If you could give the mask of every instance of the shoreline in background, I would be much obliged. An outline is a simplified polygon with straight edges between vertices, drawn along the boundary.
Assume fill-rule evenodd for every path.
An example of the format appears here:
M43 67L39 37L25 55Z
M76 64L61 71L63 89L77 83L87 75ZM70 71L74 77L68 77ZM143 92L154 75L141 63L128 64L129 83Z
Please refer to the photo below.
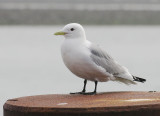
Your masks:
M98 0L100 1L94 0L93 1L89 0L84 1L82 0L52 0L42 1L35 0L31 1L17 0L12 1L10 0L0 0L0 25L34 25L54 25L65 24L71 22L78 22L82 24L86 24L91 25L93 24L98 25L139 25L159 25L160 23L160 1L158 0L157 1L151 0L152 1L144 0L136 1L122 0L121 2L117 0L112 1L106 0Z
M87 10L81 11L83 10L53 10L49 9L43 10L4 10L1 9L0 16L0 25L57 25L66 24L72 22L77 22L82 24L93 25L160 25L160 11L136 11L118 10L96 11L92 10L92 11Z

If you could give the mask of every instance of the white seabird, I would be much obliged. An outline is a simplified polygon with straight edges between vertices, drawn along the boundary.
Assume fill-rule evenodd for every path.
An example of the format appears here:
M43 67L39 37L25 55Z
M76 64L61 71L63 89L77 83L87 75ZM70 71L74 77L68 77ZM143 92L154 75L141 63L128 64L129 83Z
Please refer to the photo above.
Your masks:
M61 53L64 63L70 71L79 77L85 79L84 82L84 86L82 92L76 92L76 93L81 94L96 94L97 87L97 83L100 82L114 81L123 83L128 85L131 84L136 84L135 80L136 81L139 82L143 82L147 81L145 79L134 76L129 73L128 69L123 66L119 64L109 55L102 49L99 46L92 43L86 39L85 31L81 25L76 23L70 23L65 26L60 32L56 32L55 35L62 35L66 38L65 39L61 47ZM86 88L87 80L89 80L95 82L95 88L93 92L87 93L86 92ZM74 94L76 94L75 93L71 93Z

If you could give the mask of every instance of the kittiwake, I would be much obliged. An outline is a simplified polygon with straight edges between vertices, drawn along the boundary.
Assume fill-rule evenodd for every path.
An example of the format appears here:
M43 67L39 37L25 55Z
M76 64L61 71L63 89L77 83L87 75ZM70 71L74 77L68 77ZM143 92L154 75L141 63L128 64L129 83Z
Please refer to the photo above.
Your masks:
M80 24L76 23L70 23L65 26L60 32L57 32L53 35L63 35L65 39L61 47L61 53L63 61L66 66L71 72L79 77L84 79L84 86L82 91L81 92L71 93L74 94L96 94L97 87L97 83L100 82L104 82L111 81L120 82L128 85L131 84L136 84L136 80L138 82L142 82L142 83L146 81L146 79L141 78L131 75L127 68L119 64L108 54L99 46L95 44L92 43L86 39L86 37L84 29ZM95 88L93 92L86 93L86 85L88 80L91 81L95 82Z

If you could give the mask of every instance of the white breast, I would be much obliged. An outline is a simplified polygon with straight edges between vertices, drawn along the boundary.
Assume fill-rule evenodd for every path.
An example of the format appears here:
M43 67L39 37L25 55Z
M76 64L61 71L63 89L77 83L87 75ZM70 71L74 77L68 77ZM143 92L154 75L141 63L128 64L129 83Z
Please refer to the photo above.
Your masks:
M89 51L86 46L82 45L78 42L74 42L78 40L73 41L75 40L69 41L71 40L65 40L61 48L62 57L65 64L74 74L75 72L75 68L77 71L77 69L81 70L79 69L84 69L86 65L90 64L89 63L88 58L89 60L89 53L90 55Z
M65 40L61 47L61 52L63 60L68 69L73 73L78 76L82 78L84 78L93 81L97 81L95 80L102 81L107 81L108 79L104 73L102 73L102 71L98 69L96 65L94 64L90 58L90 54L91 54L88 48L88 47L90 43L88 42L83 42L81 43L77 40ZM102 80L97 80L100 79Z

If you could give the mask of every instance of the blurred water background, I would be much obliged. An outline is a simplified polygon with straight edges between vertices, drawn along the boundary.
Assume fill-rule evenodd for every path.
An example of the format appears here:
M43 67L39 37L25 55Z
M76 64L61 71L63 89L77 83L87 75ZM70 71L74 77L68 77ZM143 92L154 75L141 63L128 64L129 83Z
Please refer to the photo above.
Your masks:
M160 20L160 0L0 0L0 24L24 24L39 25L64 24L72 22L78 22L82 24L91 24L89 25L96 24L101 24L102 25L107 24L112 25L121 24L142 24L153 25L159 24Z
M112 82L102 83L98 83L98 92L115 91L160 91L160 85L159 71L160 67L160 56L159 52L160 48L160 0L81 0L5 0L0 0L0 115L2 115L3 108L2 107L6 100L17 97L44 94L53 94L60 93L58 94L81 91L83 86L83 80L72 74L63 64L60 51L60 47L64 38L60 36L54 36L53 33L60 30L65 24L72 22L77 22L82 24L86 30L87 38L91 41L100 45L113 57L121 64L127 67L132 74L147 79L147 82L143 84L139 83L138 85L128 86L121 84ZM95 83L89 82L87 86L87 91L93 91Z

